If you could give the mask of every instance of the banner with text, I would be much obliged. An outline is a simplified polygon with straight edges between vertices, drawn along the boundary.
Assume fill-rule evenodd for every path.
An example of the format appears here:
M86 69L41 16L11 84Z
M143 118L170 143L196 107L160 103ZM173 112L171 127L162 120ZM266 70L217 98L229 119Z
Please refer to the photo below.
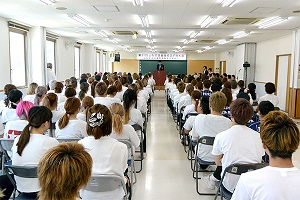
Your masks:
M137 55L137 59L140 60L186 60L186 54L184 53L138 53Z

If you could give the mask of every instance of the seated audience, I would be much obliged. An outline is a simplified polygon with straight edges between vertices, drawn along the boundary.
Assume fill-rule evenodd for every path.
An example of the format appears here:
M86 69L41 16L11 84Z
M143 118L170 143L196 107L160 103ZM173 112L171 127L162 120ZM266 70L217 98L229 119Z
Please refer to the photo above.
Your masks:
M0 115L5 107L9 107L9 102L8 95L11 90L16 89L17 89L15 85L11 84L6 84L4 87L4 95L5 95L3 99L2 101L1 99L0 106Z
M81 106L83 110L82 112L77 114L77 118L83 121L86 121L86 116L88 109L92 107L94 104L94 99L92 97L88 96L84 97L81 104L82 104Z
M221 173L230 165L236 163L244 164L249 163L257 163L261 162L261 159L264 154L264 150L261 144L261 140L258 133L249 128L245 126L247 122L251 119L254 111L249 101L240 98L236 100L232 103L230 107L232 126L231 128L227 130L217 134L216 138L215 138L212 152L217 168L213 175L203 177L203 181L210 189L214 189L215 183L216 181L221 179ZM223 185L229 192L233 193L235 187L239 177L238 175L228 174L224 177Z
M83 138L87 136L86 127L86 122L81 120L77 119L77 114L79 113L81 104L79 99L75 97L70 97L72 98L68 98L66 102L64 107L66 111L66 113L60 118L58 122L56 122L56 127L55 134L56 138Z
M146 114L147 110L147 103L145 99L143 97L137 96L137 108L142 114ZM134 90L138 95L139 90L137 84L132 84L128 86L128 88Z
M256 91L256 85L254 83L250 83L249 82L248 87L247 89L250 97L250 103L253 107L254 110L256 110L258 104L259 96L256 92L255 89Z
M194 86L192 84L188 84L186 87L186 95L181 97L178 104L178 111L179 113L181 109L183 106L187 106L191 104L192 104L192 102L191 95L194 90Z
M47 94L46 94L42 101L42 105L50 109L53 115L52 119L52 123L56 123L65 113L64 111L58 111L57 108L58 102L58 98L56 94L54 93L49 93Z
M97 104L90 108L87 115L87 132L89 136L79 141L78 143L82 144L87 151L91 156L93 160L92 174L115 174L121 176L125 179L124 173L127 168L128 153L126 144L119 142L115 139L109 137L112 131L112 118L110 110L106 106L99 104ZM83 200L98 199L110 199L121 200L125 196L124 192L122 188L119 188L114 191L104 192L99 193L87 191L82 188L80 195Z
M276 88L274 84L274 83L269 82L265 84L265 91L267 94L263 96L259 99L259 102L264 101L269 101L275 106L273 107L278 107L279 102L279 98L275 95L274 96L274 92L276 92Z
M71 98L76 96L76 91L75 89L71 87L67 87L65 91L65 96L67 101L67 98ZM65 111L64 108L65 102L66 101L62 102L57 105L57 110L60 111Z
M80 100L81 102L86 95L87 95L89 88L89 84L86 82L82 82L80 85L80 90L78 96L78 97Z
M34 105L39 106L40 106L42 101L44 97L47 93L47 89L46 88L42 86L38 86L35 91L35 94Z
M6 122L11 121L18 120L19 118L16 113L16 108L18 104L22 99L22 95L23 95L21 91L17 89L14 89L10 91L8 95L9 105L9 106L4 108L2 112L2 123L8 123Z
M298 199L300 195L300 170L294 166L292 159L292 154L298 149L299 145L300 134L299 129L295 123L285 113L278 111L272 111L265 116L262 121L260 135L263 147L266 151L270 158L269 166L250 172L242 174L231 199L234 200L258 200L291 199Z
M192 104L189 105L185 107L182 117L183 121L184 120L186 119L186 115L188 115L190 113L195 113L199 103L201 96L201 95L200 91L196 90L194 90L191 95L192 100Z
M107 90L107 99L108 99L114 103L118 103L121 104L121 100L120 99L115 97L117 93L117 90L115 86L113 85L111 85Z
M102 82L100 82L96 85L95 90L95 91L97 95L98 96L94 98L94 104L100 104L104 105L109 108L113 102L107 98L107 88L108 90L106 83Z
M33 103L34 103L35 95L35 90L38 86L38 84L33 82L34 83L29 84L26 94L26 95L23 99L23 101L29 101Z
M79 198L78 193L81 188L85 187L89 180L91 176L92 168L92 160L91 156L87 153L83 146L74 142L65 142L67 143L62 143L51 149L47 151L40 161L38 167L38 178L41 190L38 195L39 199L44 200L50 199L53 200L65 199L66 200L78 200Z
M208 96L210 97L212 93L212 91L210 91L211 83L211 81L207 79L206 78L203 82L203 87L204 87L202 91L201 92L201 97Z
M179 93L176 95L174 97L173 103L171 107L170 108L170 104L169 107L172 112L173 109L177 109L175 110L177 111L179 101L181 100L179 99L187 94L184 92L185 88L185 84L182 82L178 82L176 86L177 89Z
M12 164L18 166L37 166L40 160L46 152L49 149L57 145L58 141L54 138L43 135L51 126L51 121L52 115L51 111L47 108L43 106L35 106L30 109L28 113L28 124L24 129L21 135L16 138L13 145L12 150ZM23 178L15 176L15 180L17 185L17 190L21 192L23 199L27 199L36 198L37 194L40 189L39 183L37 178Z

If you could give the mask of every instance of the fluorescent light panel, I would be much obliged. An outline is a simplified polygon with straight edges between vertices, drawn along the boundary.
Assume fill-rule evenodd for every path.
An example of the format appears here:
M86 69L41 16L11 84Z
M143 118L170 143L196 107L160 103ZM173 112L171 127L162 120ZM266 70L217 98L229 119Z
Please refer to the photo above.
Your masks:
M149 27L149 23L148 16L146 15L139 15L141 22L142 26L145 27Z
M201 32L202 31L197 32L199 31L194 31L190 34L190 38L196 38Z
M236 4L238 0L224 0L220 3L222 3L222 7L231 7L235 4Z
M152 36L151 31L145 31L145 34L147 38L151 38Z
M232 40L221 39L223 40L219 40L216 42L220 45L222 45L230 42Z
M148 43L151 44L153 44L153 40L152 39L148 39Z
M53 4L57 2L54 0L40 0L41 2L47 5L55 5Z
M144 0L132 0L133 5L136 6L143 6L144 2Z
M108 42L109 41L116 44L119 42L115 39L113 38L108 38Z
M102 37L106 38L109 36L102 30L95 30L95 32L96 34L101 36Z
M193 41L191 40L186 40L188 39L184 40L183 44L184 43L185 44L189 44L189 43Z
M85 26L90 26L91 24L91 23L79 15L77 14L68 14L69 17Z
M207 16L202 19L205 19L201 21L203 22L200 22L201 29L202 28L206 28L213 24L217 18L217 16Z
M274 26L278 24L287 20L288 20L288 17L282 17L276 16L278 17L274 17L269 19L263 20L263 21L258 23L259 27L260 28L264 29L269 27Z
M233 35L234 38L237 39L247 36L252 32L249 31L243 31L239 32Z

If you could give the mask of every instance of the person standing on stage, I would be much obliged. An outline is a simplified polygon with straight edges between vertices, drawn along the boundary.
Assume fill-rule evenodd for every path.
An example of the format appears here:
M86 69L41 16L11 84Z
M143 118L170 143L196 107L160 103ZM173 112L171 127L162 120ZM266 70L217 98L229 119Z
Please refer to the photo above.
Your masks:
M162 61L158 61L157 70L160 71L164 70L164 64L163 66Z

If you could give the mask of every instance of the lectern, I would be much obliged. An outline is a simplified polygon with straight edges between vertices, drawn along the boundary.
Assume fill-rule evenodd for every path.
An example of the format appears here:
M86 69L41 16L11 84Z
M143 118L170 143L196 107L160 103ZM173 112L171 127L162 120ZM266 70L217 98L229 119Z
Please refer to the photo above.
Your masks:
M155 88L161 90L159 89L164 89L164 84L166 77L166 71L164 70L157 70L153 71L153 77L156 83Z

